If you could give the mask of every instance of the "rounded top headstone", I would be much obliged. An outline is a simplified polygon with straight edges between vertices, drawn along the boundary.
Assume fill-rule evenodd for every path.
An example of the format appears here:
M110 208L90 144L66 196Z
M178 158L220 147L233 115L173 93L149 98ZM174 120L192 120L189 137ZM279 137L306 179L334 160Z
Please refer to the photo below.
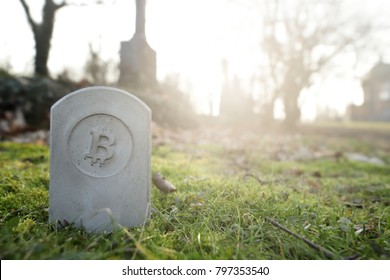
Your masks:
M49 220L73 223L77 227L83 227L90 232L111 231L117 223L126 227L130 227L141 224L150 216L151 111L148 106L136 97L122 90L109 87L89 87L71 93L61 99L52 106L51 111L50 146L50 183Z

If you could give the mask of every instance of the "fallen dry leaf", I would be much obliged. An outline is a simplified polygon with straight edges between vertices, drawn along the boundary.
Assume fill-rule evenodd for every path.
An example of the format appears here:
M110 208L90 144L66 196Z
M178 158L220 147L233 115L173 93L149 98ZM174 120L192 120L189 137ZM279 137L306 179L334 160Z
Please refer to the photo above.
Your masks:
M159 173L155 173L152 177L152 181L155 186L162 192L166 193L175 192L177 188L168 181Z
M362 233L367 233L374 232L376 229L376 224L372 221L371 221L367 224L355 224L353 227L354 231L355 229L355 234L358 235Z

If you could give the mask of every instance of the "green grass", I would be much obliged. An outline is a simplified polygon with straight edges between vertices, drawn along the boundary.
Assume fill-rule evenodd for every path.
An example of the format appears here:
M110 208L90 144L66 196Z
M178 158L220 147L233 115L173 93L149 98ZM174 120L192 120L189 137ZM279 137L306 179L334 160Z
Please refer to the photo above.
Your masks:
M388 132L390 131L390 124L387 122L359 122L355 121L351 122L334 122L330 121L328 122L321 122L314 124L317 125L321 125L328 128L333 128L354 129L362 129L376 131L380 130Z
M0 143L0 259L326 259L323 253L310 247L301 240L272 225L265 218L274 219L292 231L331 251L335 258L355 257L361 259L390 259L390 179L389 146L385 144L380 148L373 142L344 138L340 139L315 136L293 137L282 136L266 138L254 135L250 137L238 137L238 144L232 140L210 141L200 145L192 143L159 145L153 148L152 165L153 172L159 171L178 188L178 192L167 195L160 193L154 186L152 192L153 217L144 225L131 229L121 229L109 234L91 235L82 230L70 226L59 230L48 222L49 152L47 147L28 144ZM332 151L365 152L373 156L380 155L388 164L380 165L349 161L342 157L297 158L280 160L280 154L291 155L303 147L311 154L320 149L327 149Z

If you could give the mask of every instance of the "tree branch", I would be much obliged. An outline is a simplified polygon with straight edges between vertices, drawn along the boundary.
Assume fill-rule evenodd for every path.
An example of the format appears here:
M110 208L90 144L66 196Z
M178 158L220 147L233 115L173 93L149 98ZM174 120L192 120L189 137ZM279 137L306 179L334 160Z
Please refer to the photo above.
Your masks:
M84 3L77 3L65 1L61 4L64 4L64 6L71 6L84 7L92 5L90 4L97 5L107 5L106 3L101 0L96 0L93 2L88 4ZM115 5L116 4L116 0L113 0L111 3L111 5Z
M333 253L325 248L319 245L314 243L306 238L294 232L282 225L276 221L268 217L263 218L269 222L276 227L280 228L281 229L287 233L303 241L312 248L317 250L323 253L327 258L332 259L337 259L337 256ZM359 258L360 254L356 254L342 258L345 260L353 260Z
M325 248L319 245L314 243L306 238L290 230L271 218L265 217L265 220L269 222L273 225L281 229L289 234L294 236L303 241L311 247L323 253L327 258L331 259L335 259L336 257L334 254Z
M63 3L57 4L54 3L55 7L55 10L57 10L68 5L70 5L65 1L61 2Z
M20 0L21 3L25 12L29 23L31 27L34 31L34 34L36 30L38 26L38 25L33 19L31 15L31 13L29 7L25 1L26 0Z

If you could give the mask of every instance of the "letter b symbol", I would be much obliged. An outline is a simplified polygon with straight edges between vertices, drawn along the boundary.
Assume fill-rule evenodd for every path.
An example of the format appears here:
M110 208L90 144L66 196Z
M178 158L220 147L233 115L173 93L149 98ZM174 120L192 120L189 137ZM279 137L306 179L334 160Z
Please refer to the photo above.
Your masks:
M92 134L92 139L89 153L84 156L87 158L91 158L91 163L92 165L98 161L100 161L100 167L104 164L106 160L112 158L114 151L114 147L115 139L112 133L102 127L98 127L90 130L91 136Z

